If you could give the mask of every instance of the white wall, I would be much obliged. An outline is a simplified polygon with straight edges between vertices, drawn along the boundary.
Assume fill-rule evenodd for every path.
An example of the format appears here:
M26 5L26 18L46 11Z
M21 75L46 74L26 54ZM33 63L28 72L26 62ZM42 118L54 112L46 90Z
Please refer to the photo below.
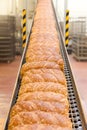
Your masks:
M8 5L8 1L4 0L0 0L0 15L3 14L8 14L8 7L7 9Z
M21 15L22 13L22 11L24 8L27 9L27 13L30 14L32 13L30 12L32 12L34 7L37 0L0 0L0 16L1 14L4 15L9 15L7 14L17 15L15 14Z
M73 17L83 17L81 16L86 17L87 17L87 0L68 0L68 7L70 11L70 16Z
M16 1L14 0L0 0L0 15L8 15L9 14L14 15L16 10L15 11L15 7Z
M64 9L65 7L64 6L67 2L67 7L70 11L70 17L87 17L87 0L53 0L55 4L56 7L57 5L57 9L59 13L59 15L62 17L60 18L64 17Z

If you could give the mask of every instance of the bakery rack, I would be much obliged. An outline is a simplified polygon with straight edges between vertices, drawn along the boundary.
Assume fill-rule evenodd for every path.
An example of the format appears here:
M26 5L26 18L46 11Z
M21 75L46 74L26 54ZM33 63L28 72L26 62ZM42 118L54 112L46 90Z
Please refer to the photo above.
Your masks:
M14 16L4 15L0 15L0 62L5 61L9 61L7 62L14 60L15 56L15 17Z
M58 19L56 16L56 11L55 13L54 5L53 7L54 13L57 25L57 29L59 34L58 35L59 39L61 44L60 45L61 53L64 60L64 64L65 64L64 70L67 82L68 94L68 98L70 106L69 115L70 118L72 122L73 130L87 130L87 126L84 114L83 115L83 110L80 102L80 98L75 84L73 76L70 65L66 50L64 45L64 41L62 36L61 29L59 24ZM22 58L21 61L19 68L19 69L16 80L12 96L10 104L10 108L8 113L7 114L7 118L5 124L4 130L7 130L8 126L9 118L9 113L11 108L15 103L17 99L20 86L21 78L20 74L20 70L22 65L25 61L25 56L28 44L29 44L29 40L31 32L31 31L30 29L29 35L27 40L27 44L23 52ZM32 28L33 23L32 21L31 30ZM53 6L53 3L52 4Z

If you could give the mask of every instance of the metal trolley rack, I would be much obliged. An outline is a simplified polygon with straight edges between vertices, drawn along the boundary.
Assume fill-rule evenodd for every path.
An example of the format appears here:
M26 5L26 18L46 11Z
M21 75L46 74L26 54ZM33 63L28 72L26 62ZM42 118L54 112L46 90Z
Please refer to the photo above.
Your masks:
M8 16L4 15L0 15L0 61L9 61L7 62L14 60L15 56L15 17L13 16L6 15Z
M76 59L80 61L81 60L87 60L87 18L85 17L78 17L76 18L71 18L70 29L70 36L72 40L72 49L73 55Z
M65 68L64 69L67 82L68 92L68 97L70 105L69 116L71 119L73 127L73 130L85 130L87 129L86 126L86 122L83 112L81 105L80 100L75 84L72 73L68 59L66 50L64 46L63 41L61 34L61 31L59 25L57 21L57 19L55 11L54 6L53 7L55 16L57 24L57 28L59 32L59 37L61 44L60 43L61 53L62 55L64 60L65 66ZM20 86L21 77L20 76L20 70L22 65L25 61L25 56L27 47L29 42L29 37L27 40L27 44L26 48L25 48L23 53L22 58L19 69L16 81L15 86L11 100L10 108L11 110L11 108L15 103L18 96L18 94ZM7 130L8 126L9 118L9 113L8 113L6 122L4 130ZM30 34L29 32L29 36L30 38Z

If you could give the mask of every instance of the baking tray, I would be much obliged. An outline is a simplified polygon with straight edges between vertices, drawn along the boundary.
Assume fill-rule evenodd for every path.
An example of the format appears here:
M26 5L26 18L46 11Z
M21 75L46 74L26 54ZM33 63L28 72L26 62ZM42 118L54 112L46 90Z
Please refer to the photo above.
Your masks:
M64 62L64 70L67 83L68 94L68 98L70 106L69 111L69 116L72 122L73 129L76 130L87 130L87 122L85 116L85 114L82 107L79 93L77 89L73 75L70 64L67 52L65 46L64 38L62 32L59 21L58 22L58 18L54 7L53 1L52 0L53 11L54 9L54 14L56 21L57 26L58 36L60 42L60 46L61 52Z
M60 43L61 53L63 57L65 66L64 69L67 82L68 94L68 98L70 106L69 112L69 116L72 122L73 130L86 130L86 124L83 112L81 105L80 100L77 89L76 88L76 87L72 73L71 69L67 55L66 49L65 48L64 43L62 39L59 23L58 24L57 19L55 11L54 6L53 7L54 13L57 24L57 28L59 33L59 37L58 35L61 45ZM10 104L10 108L8 113L7 114L7 118L5 124L4 130L7 130L8 126L9 119L9 115L11 108L15 103L17 99L20 86L21 77L20 76L20 70L22 65L25 61L25 56L27 48L28 45L31 32L31 30L30 31L27 41L27 44L23 52L22 58L21 61L19 68L19 69L16 80L15 85L12 96ZM33 21L31 27L32 30ZM53 3L52 4L53 6Z

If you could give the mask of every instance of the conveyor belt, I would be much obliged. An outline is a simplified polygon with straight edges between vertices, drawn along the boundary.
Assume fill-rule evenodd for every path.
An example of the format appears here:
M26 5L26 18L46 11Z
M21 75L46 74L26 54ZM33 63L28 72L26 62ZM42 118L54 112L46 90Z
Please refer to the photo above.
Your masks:
M60 45L61 52L64 62L64 70L67 82L68 94L68 98L70 106L69 115L69 116L71 119L73 127L74 130L85 130L87 129L86 126L87 126L86 121L84 116L83 111L80 100L79 96L74 80L71 69L69 61L65 47L64 41L61 28L59 23L58 20L55 10L54 5L53 6L54 12L57 25L58 34L59 38L61 44Z
M65 68L64 69L67 82L68 92L68 97L70 105L70 108L69 115L71 119L73 127L74 130L86 130L85 125L86 127L86 125L83 113L80 102L79 97L75 84L72 73L68 59L66 49L65 49L63 40L61 34L60 26L59 25L57 21L58 28L60 38L59 38L61 43L60 47L61 49L61 53L63 57L65 65ZM27 47L26 45L26 48L24 50L21 62L18 73L14 89L11 101L11 107L15 104L18 94L20 86L21 77L20 76L20 70L22 65L25 61L25 56ZM9 113L8 113L6 122L5 127L5 129L3 130L7 130L9 119ZM27 44L28 46L29 41L29 37L27 40ZM56 22L57 20L56 13L55 14ZM29 32L29 36L30 38L30 34ZM54 11L55 13L55 10Z

